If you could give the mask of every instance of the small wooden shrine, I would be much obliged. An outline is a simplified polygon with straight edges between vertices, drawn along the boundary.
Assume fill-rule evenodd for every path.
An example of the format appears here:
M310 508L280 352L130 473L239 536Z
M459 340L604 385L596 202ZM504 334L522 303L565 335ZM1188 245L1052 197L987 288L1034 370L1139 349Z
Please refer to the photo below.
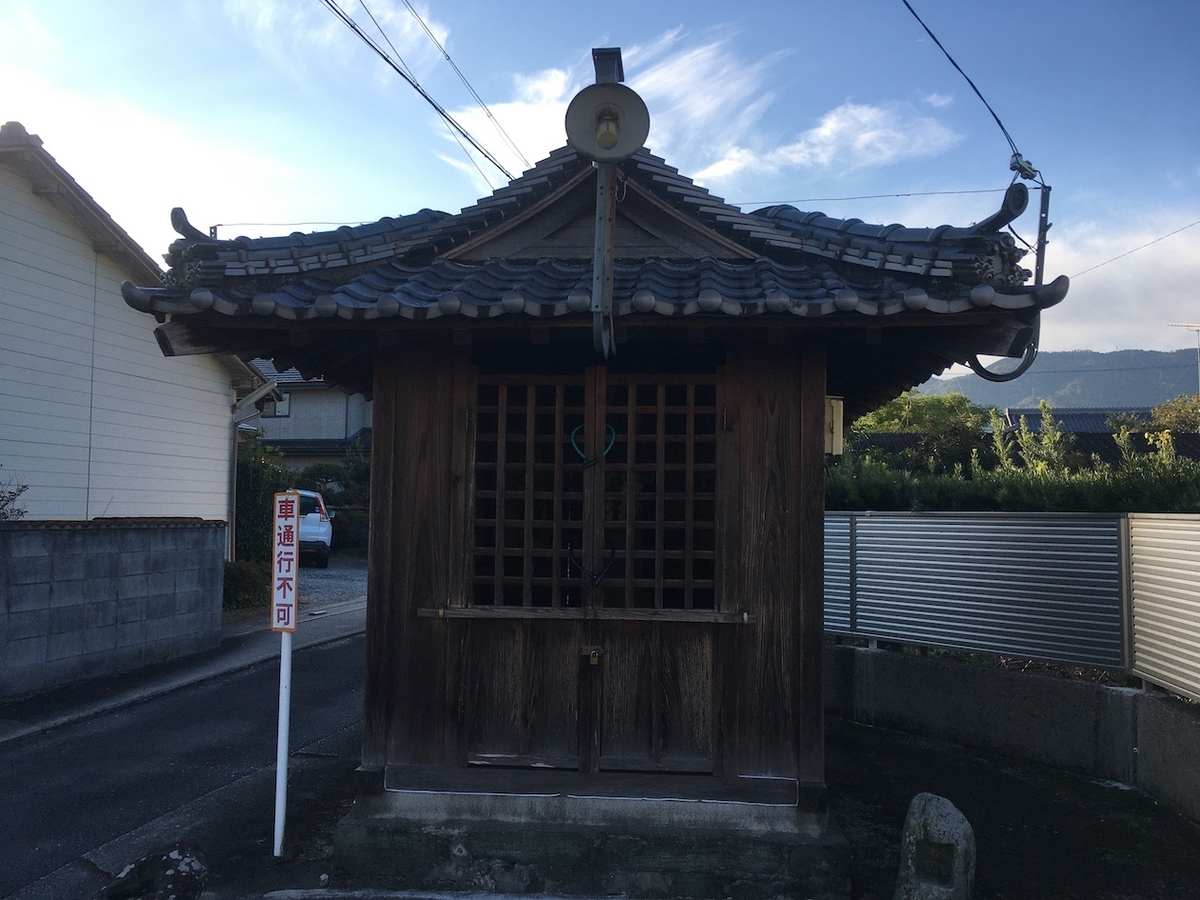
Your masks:
M735 881L759 891L843 889L846 852L825 822L822 694L823 481L828 397L839 397L849 420L952 365L986 354L1021 356L1033 339L1039 312L1065 297L1067 279L1032 285L1006 225L1026 208L1026 188L1014 183L1000 211L971 227L873 226L780 206L747 213L726 204L642 148L613 163L568 146L458 215L425 211L360 227L281 238L214 240L176 214L169 288L125 287L126 302L157 317L159 342L168 356L229 349L369 394L374 405L365 714L359 807L343 827L340 850L350 866L408 873L412 884L452 883L464 860L489 859L558 891L629 888L635 873L658 872L674 893L726 895Z

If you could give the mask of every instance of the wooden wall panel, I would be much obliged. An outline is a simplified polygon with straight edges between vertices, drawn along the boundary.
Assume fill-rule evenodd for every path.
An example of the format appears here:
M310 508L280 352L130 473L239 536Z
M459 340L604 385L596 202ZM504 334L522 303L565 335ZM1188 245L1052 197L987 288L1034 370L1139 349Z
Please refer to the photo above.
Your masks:
M468 650L470 657L470 693L466 700L466 720L469 724L467 738L469 758L495 762L522 757L526 746L522 725L527 705L525 696L528 624L519 620L497 620L471 623Z
M657 738L659 756L674 769L692 768L705 773L714 771L714 659L713 626L696 624L692 625L657 625L660 631L659 660L660 733Z
M543 765L577 768L579 760L579 649L582 642L581 623L572 621L510 620L496 619L471 623L470 654L470 693L466 700L468 728L468 759L496 764Z
M603 681L600 768L710 772L714 769L713 626L700 624L605 621L603 629L603 654L600 662Z
M755 625L737 629L735 706L736 761L726 759L741 774L790 776L796 774L795 748L796 718L805 703L797 660L801 610L800 498L801 368L792 351L760 347L731 351L721 403L729 407L725 419L734 453L721 460L721 504L725 511L721 549L726 563L725 588L735 593L724 602L740 606L758 618Z
M658 704L656 661L651 637L652 627L644 623L606 622L603 629L603 655L600 661L602 683L600 769L623 769L638 764L649 766L653 758L653 734Z
M449 596L454 554L460 552L460 536L451 535L454 517L449 500L454 494L454 428L466 426L455 417L455 372L462 367L456 350L437 346L381 351L376 362L374 435L368 627L368 656L364 764L452 764L456 751L447 738L456 715L449 688L451 622L438 618L417 618L418 608L444 606Z
M395 390L399 367L394 357L380 354L375 361L373 392L373 418L370 522L368 552L368 598L365 630L366 660L362 765L369 768L382 768L387 762L386 737L392 714L392 680L389 676L395 661L390 635L394 613L390 601L392 590L392 499L384 490L392 484L394 469Z

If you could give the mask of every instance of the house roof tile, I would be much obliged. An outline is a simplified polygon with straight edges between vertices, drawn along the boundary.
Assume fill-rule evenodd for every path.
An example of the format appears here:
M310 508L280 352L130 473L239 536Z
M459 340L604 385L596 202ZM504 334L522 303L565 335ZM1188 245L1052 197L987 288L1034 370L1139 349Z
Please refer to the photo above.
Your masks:
M295 321L337 317L354 322L399 317L422 321L454 314L481 318L502 315L558 316L577 311L568 299L591 292L591 261L544 258L471 262L438 258L441 253L532 207L592 166L569 148L561 148L506 186L455 215L431 210L327 232L255 239L214 240L191 226L181 210L173 215L181 236L168 253L170 288L126 288L127 302L145 312L180 315L211 310L233 316L274 316ZM993 305L1007 310L1038 310L1060 301L1068 289L1065 277L1039 288L1028 287L1012 237L978 228L907 228L901 225L873 225L777 205L749 214L722 201L644 149L623 165L624 179L759 255L757 259L617 260L614 273L615 316L641 313L824 316L839 313L886 316L909 311L950 314Z

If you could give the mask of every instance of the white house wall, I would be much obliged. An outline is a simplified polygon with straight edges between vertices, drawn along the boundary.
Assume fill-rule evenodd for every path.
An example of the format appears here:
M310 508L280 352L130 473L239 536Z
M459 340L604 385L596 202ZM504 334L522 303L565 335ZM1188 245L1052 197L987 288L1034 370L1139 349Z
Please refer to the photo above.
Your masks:
M338 440L355 436L362 428L371 426L371 404L360 394L348 395L339 390L326 388L283 387L290 395L290 411L287 417L262 417L254 423L263 428L266 440Z
M97 517L146 517L183 516L228 520L232 388L229 374L214 357L163 358L146 316L127 307L119 293L123 272L106 256L93 251L91 240L67 215L33 194L25 178L0 166L0 466L0 480L13 479L30 487L20 499L29 519L85 520Z

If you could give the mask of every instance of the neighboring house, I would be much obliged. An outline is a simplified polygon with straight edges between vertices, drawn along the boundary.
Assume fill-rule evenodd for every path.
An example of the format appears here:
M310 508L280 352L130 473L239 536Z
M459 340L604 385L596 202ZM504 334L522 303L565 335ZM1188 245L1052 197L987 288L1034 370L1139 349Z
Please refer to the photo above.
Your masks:
M318 462L340 463L347 449L357 443L369 455L371 439L372 404L360 393L350 394L331 386L323 377L306 379L294 368L277 373L270 359L254 359L252 364L263 376L277 383L279 399L265 401L262 416L251 423L263 432L266 443L282 451L285 463L289 468L300 469Z
M232 503L235 402L263 379L233 356L196 355L183 359L166 359L141 316L122 301L119 286L124 279L159 284L161 269L19 123L9 121L0 132L0 482L28 486L17 502L24 519L0 524L0 695L36 690L75 679L128 668L209 646L219 639L222 575Z
M1061 431L1076 434L1113 434L1113 429L1109 423L1115 415L1133 419L1147 426L1152 422L1152 409L1148 407L1129 408L1125 407L1098 408L1094 407L1052 407L1051 412ZM1023 418L1031 431L1038 432L1041 428L1041 412L1039 407L1023 408L1010 408L1004 410L1005 423L1009 429L1018 430Z
M166 359L141 316L122 301L119 286L124 279L156 284L162 275L158 266L19 123L9 122L0 131L0 411L0 479L14 478L29 487L21 499L28 520L84 521L105 517L190 517L230 521L233 403L262 379L232 355L203 355Z
M1097 459L1112 466L1121 463L1121 451L1114 437L1114 430L1110 424L1118 416L1127 421L1139 423L1133 425L1132 443L1135 449L1142 452L1152 452L1153 448L1146 439L1145 432L1152 430L1152 409L1148 407L1051 407L1051 413L1060 431L1069 437L1072 451L1085 459ZM1003 413L1006 424L1011 433L1020 430L1022 419L1031 432L1041 431L1041 413L1039 408L1006 408ZM1173 433L1173 447L1180 456L1200 460L1200 435L1189 433Z
M1027 356L1041 311L1064 299L1068 280L1032 284L1007 226L1028 204L1024 184L1010 186L1001 211L968 228L880 226L777 206L747 214L716 197L640 146L636 95L620 85L620 52L598 50L596 83L575 98L572 143L458 215L428 211L320 234L220 242L177 215L170 287L122 285L128 304L169 320L155 331L168 354L224 342L373 399L372 487L363 741L356 810L343 824L338 843L343 863L423 883L472 856L585 891L622 890L650 872L662 883L638 890L716 896L830 895L844 889L845 844L828 828L823 720L823 493L829 397L840 397L850 420L955 363L984 355Z

